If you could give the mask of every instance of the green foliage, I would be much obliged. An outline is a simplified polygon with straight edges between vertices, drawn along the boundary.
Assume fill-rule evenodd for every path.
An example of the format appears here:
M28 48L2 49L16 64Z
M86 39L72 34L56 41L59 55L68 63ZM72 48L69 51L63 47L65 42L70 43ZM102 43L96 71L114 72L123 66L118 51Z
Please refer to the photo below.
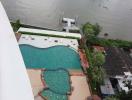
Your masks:
M101 66L104 64L105 60L105 56L100 52L90 52L90 49L89 52L89 57L90 61L88 62L90 62L90 66L88 70L88 73L92 79L93 80L97 83L102 84L103 82L104 77L105 73L104 68Z
M88 22L89 23L84 24L82 30L85 35L85 36L94 35L94 32L93 25Z
M103 65L105 62L105 58L104 54L103 54L100 52L95 52L93 53L94 61L94 66L98 66L98 67Z
M87 23L83 25L82 30L84 34L86 37L91 36L96 36L100 33L102 29L97 22L95 25L94 25L88 22Z
M103 84L103 81L105 73L104 69L101 67L93 67L92 70L91 77L92 75L92 80L99 84Z
M106 47L108 46L115 47L128 48L132 48L132 42L122 40L118 40L106 39L99 38L92 36L88 38L86 44L87 42L87 46L92 45L98 45Z
M11 22L12 28L13 26L13 31L15 32L19 29L21 25L20 20L15 21L17 22Z
M85 48L85 52L89 62L89 66L90 66L87 70L87 74L90 80L90 83L92 90L94 93L97 92L97 88L99 84L103 84L103 80L105 76L105 71L103 67L102 68L102 64L103 64L105 60L104 61L105 58L103 54L99 52L99 53L94 52L90 50L86 45ZM96 61L98 60L101 62Z
M89 66L94 66L92 65L93 61L92 58L92 54L90 50L89 51L89 47L88 49L86 45L84 45L85 52L89 63Z
M105 71L103 68L104 67L89 67L87 70L87 74L90 80L90 85L92 89L93 94L94 93L97 93L98 87L101 86L99 85L104 83Z
M114 96L111 96L104 99L105 100L120 100L118 98Z
M96 36L101 32L102 28L97 22L94 26L93 24L93 28L95 36Z
M98 38L97 35L101 32L102 28L96 23L97 24L93 25L88 22L89 23L84 24L82 28L82 32L84 33L84 39L83 41L86 54L87 58L89 62L89 68L87 70L87 76L88 76L90 80L90 84L92 89L94 93L97 92L97 87L104 82L103 81L103 80L105 76L105 71L103 67L101 66L103 65L105 61L105 57L102 53L98 52L94 52L90 49L93 45L97 45L105 47L109 46L114 47L128 48L132 48L132 42L120 40L104 39ZM132 100L132 93L131 91L131 95L130 97L130 93L122 95L121 93L118 97L116 96L107 98L106 100ZM129 97L131 99L126 99ZM121 99L122 97L124 99ZM119 98L120 96L121 98Z

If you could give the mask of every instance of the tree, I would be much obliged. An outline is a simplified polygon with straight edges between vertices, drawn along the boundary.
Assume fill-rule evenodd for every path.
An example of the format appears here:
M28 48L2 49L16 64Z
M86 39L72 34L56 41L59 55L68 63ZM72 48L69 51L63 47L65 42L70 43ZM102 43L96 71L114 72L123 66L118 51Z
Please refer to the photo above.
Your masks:
M93 53L94 61L94 66L98 66L98 67L103 65L105 62L105 58L104 54L103 54L100 52L95 52Z
M20 20L16 20L16 22L11 23L12 26L15 33L18 29L19 29L21 25Z
M96 36L101 32L102 28L97 22L94 26L93 24L94 35Z
M103 84L105 75L105 71L103 67L102 66L105 60L105 58L103 54L99 52L93 52L93 53L89 51L89 53L88 53L90 57L89 56L90 60L89 59L90 63L90 67L88 69L88 76L89 76L93 87L92 87L95 91L97 87L101 84Z
M96 36L101 32L102 28L103 27L99 27L101 26L97 23L94 25L88 22L87 23L83 25L82 30L84 34L86 37L91 36Z
M100 67L96 67L92 68L92 80L96 81L95 82L99 84L103 84L103 81L105 76L105 72L104 68Z
M94 35L95 31L93 27L93 25L88 22L87 23L83 25L82 30L85 36L88 37L90 35Z

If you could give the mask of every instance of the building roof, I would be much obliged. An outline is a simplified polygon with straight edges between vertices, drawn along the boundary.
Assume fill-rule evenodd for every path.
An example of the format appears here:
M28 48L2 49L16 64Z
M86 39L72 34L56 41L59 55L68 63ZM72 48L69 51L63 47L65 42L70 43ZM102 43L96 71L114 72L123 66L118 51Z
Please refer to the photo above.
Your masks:
M100 86L101 92L103 95L114 95L115 94L111 83L109 79L105 78L104 80L104 84Z
M129 53L124 51L122 48L112 47L105 47L106 55L106 63L105 61L104 67L106 71L106 73L110 76L124 75L124 72L132 72L132 59L129 54Z

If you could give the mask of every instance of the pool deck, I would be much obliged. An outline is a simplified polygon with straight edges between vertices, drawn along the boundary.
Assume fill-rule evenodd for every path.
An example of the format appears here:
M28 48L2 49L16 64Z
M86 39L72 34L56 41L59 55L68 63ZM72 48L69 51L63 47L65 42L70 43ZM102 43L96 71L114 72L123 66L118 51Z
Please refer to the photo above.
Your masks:
M76 51L77 53L78 51L78 41L75 39L60 38L54 37L42 36L30 35L22 34L19 40L19 44L25 44L40 48L47 48L60 45L67 46L72 49ZM87 100L85 99L89 96L91 96L90 90L86 79L86 75L84 74L82 70L70 69L71 70L67 70L69 71L70 75L71 86L73 87L72 93L69 97L68 95L68 100ZM43 98L39 95L41 91L45 88L46 88L46 84L44 84L44 80L42 78L42 69L27 69L27 70L31 83L35 100L43 100Z
M18 42L21 36L21 33L15 33L15 35Z
M91 95L88 84L86 78L86 76L71 76L72 84L71 84L73 88L72 94L73 95L69 96L69 100L86 100L86 99L88 96L92 96Z
M40 48L48 48L53 46L64 45L62 46L67 46L72 49L76 51L78 51L78 45L79 47L78 42L76 39L59 38L55 37L42 36L30 35L22 34L19 40L19 44L26 44L34 46Z
M41 69L36 69L38 70L32 69L27 69L28 76L29 76L32 88L34 96L35 98L37 96L39 92L43 90L44 87L45 89L45 87L41 79Z
M68 100L87 100L85 99L89 96L91 96L91 95L88 84L87 83L86 77L81 70L69 70L71 76L70 77L71 81L71 85L73 88L73 90L71 96L67 97L70 99ZM42 100L44 99L40 96L39 95L40 92L45 88L46 88L46 85L43 84L43 81L41 76L42 70L43 69L27 69L27 70L30 80L32 86L33 92L35 99L36 100Z
M36 96L34 100L46 100L44 99L40 96Z
M73 70L68 70L71 76L85 76L85 75L82 70L75 70L71 69Z

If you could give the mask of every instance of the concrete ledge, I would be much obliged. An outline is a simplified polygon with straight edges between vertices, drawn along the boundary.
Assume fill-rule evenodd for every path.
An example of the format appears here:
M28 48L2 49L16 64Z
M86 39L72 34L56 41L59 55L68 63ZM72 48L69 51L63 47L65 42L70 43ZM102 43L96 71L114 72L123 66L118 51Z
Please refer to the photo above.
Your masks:
M67 37L72 37L76 38L81 39L81 35L77 33L72 33L60 32L56 31L42 30L38 29L26 28L20 27L22 28L19 28L18 32L26 32L33 33L37 35L38 34L49 35L53 35L54 37L54 35L58 36Z

